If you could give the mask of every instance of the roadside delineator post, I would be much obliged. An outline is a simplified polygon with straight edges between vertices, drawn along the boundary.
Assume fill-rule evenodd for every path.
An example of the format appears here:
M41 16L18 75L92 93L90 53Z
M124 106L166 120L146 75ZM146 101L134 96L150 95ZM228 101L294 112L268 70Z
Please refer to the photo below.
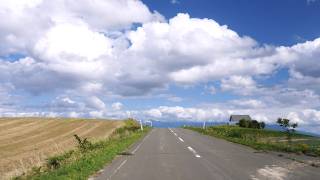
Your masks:
M138 120L140 121L140 125L141 131L143 131L143 127L142 120Z

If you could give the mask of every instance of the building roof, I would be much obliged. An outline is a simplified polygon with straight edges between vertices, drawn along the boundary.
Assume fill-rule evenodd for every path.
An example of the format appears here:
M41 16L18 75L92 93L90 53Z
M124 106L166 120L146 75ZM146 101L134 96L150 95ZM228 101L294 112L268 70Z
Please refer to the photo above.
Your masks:
M251 117L248 115L231 115L229 121L238 121L242 119L251 120Z

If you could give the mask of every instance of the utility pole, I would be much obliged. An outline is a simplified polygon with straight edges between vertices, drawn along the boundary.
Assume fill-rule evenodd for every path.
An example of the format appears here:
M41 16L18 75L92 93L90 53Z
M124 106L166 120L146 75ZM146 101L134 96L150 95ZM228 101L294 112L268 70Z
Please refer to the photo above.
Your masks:
M204 120L203 125L203 129L207 128L206 127L206 122Z

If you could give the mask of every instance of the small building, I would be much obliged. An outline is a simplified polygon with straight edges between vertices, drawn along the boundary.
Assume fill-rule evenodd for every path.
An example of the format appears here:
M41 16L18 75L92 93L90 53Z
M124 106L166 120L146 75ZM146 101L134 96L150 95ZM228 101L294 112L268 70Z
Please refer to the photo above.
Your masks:
M243 119L251 121L252 120L250 116L248 115L231 115L229 120L229 124L234 124L238 123L241 119Z

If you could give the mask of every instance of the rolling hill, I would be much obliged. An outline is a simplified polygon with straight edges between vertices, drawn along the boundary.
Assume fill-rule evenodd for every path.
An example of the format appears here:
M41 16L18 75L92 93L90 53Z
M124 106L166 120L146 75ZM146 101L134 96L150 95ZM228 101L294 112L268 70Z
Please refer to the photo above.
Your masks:
M90 140L95 141L106 138L117 128L123 125L123 121L113 120L74 119L54 118L0 118L0 179L7 179L16 175L18 175L35 165L41 165L45 160L49 156L62 153L73 148L76 144L73 135L76 134L82 137L88 137Z

